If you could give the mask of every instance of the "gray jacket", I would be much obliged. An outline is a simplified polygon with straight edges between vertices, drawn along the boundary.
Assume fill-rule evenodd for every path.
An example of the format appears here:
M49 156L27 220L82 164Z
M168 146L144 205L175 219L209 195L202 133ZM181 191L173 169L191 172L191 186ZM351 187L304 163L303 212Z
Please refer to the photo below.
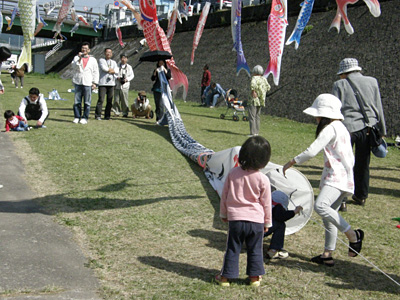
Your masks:
M383 135L386 135L386 130L385 121L379 88L377 80L374 77L364 76L359 72L353 72L348 75L348 77L358 89L364 102L364 108L369 119L369 126L377 125ZM350 133L364 129L367 125L361 112L361 110L351 87L345 78L335 82L333 86L332 93L342 101L342 107L341 111L344 116L344 124Z
M100 58L102 59L99 59L99 68L100 74L98 86L115 86L116 83L115 80L117 77L119 70L117 63L113 60L112 59L106 60L104 58ZM110 68L114 69L115 73L116 74L109 74L108 72Z

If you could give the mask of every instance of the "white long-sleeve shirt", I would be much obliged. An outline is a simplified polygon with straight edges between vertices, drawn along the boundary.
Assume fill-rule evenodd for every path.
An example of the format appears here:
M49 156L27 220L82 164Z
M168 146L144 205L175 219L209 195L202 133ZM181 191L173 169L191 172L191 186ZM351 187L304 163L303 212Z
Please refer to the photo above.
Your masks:
M98 84L99 80L99 71L97 61L94 57L90 56L87 63L85 67L83 65L83 60L79 56L75 56L71 64L73 66L74 74L72 81L74 84L86 86L92 86L92 84Z
M116 89L129 89L130 87L130 81L133 80L134 76L134 73L132 68L131 65L127 64L124 65L120 64L117 78L116 83ZM125 76L126 81L122 86L121 83L118 79L123 77L121 76Z
M21 102L19 109L19 115L26 120L25 111L27 105L30 104L36 104L40 106L40 110L42 111L41 118L40 116L39 121L43 123L48 115L48 110L46 102L43 96L43 94L39 94L39 96L37 100L36 101L32 101L29 96L24 97Z
M352 193L354 192L354 180L353 175L354 157L352 149L350 135L348 131L341 121L336 120L325 127L319 134L315 141L303 152L294 158L296 163L300 164L310 159L318 154L322 149L324 152L324 167L320 183L320 188L325 185L328 185L336 188L342 191Z

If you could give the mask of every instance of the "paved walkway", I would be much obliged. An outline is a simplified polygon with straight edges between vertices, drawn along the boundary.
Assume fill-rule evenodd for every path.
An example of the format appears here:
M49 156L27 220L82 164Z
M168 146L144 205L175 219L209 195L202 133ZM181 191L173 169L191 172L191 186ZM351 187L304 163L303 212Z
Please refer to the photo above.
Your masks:
M32 200L36 197L35 193L31 190L23 178L24 170L20 160L15 154L14 147L6 133L0 131L0 182L4 187L0 189L0 299L42 299L46 300L61 299L102 299L95 291L99 288L99 284L92 271L84 266L87 261L79 247L74 242L70 231L53 221L53 217L42 213L39 206ZM5 296L4 291L12 291L12 294ZM47 289L53 292L42 293Z

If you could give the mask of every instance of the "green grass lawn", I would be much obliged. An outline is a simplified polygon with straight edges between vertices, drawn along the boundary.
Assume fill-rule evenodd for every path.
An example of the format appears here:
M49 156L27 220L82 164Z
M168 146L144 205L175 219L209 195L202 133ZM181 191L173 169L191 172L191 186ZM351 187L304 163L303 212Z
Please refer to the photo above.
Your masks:
M34 85L46 95L54 88L68 101L48 101L50 116L46 123L48 129L34 130L23 133L9 133L26 167L26 174L32 187L37 193L35 200L44 206L43 213L52 214L56 220L71 229L88 258L87 266L93 268L102 285L101 293L105 299L388 299L399 299L400 288L360 257L350 259L347 255L347 247L339 242L334 255L336 262L335 268L327 268L309 262L310 258L323 251L324 235L321 219L314 213L312 218L302 230L286 238L285 247L290 253L289 259L265 263L266 272L261 287L255 289L247 286L245 280L246 254L241 255L240 276L229 288L223 288L213 283L213 277L221 268L224 254L227 228L218 218L219 198L205 177L200 167L177 151L172 144L167 127L155 126L155 120L116 118L109 121L95 121L93 112L98 96L93 94L91 119L87 125L73 124L73 94L66 91L73 87L71 81L59 79L55 76L26 75L24 89L14 89L7 74L1 76L7 92L0 97L0 110L12 109L17 112L20 101ZM392 147L386 159L372 158L370 196L364 208L350 204L344 218L356 228L362 228L366 234L362 254L398 282L400 281L400 233L391 217L400 217L399 203L400 189L400 151ZM212 109L199 107L197 103L179 101L176 103L189 134L206 147L218 151L243 144L249 132L249 123L218 119L225 108ZM260 134L268 139L272 146L272 163L283 164L307 147L314 139L315 125L299 123L281 118L263 116ZM317 194L323 158L319 155L304 165L296 167L309 179ZM130 99L131 104L136 94L131 90ZM338 236L345 241L344 234Z

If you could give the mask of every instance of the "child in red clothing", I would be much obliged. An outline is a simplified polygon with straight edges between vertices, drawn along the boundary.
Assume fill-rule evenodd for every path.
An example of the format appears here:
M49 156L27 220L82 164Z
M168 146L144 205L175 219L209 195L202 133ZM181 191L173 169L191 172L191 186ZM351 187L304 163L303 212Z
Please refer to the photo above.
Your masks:
M214 278L221 286L229 286L229 279L238 277L239 273L239 256L244 242L246 243L247 249L247 274L250 279L250 285L259 287L261 279L261 275L265 274L263 258L263 239L264 233L272 226L271 197L271 191L270 182L267 176L259 171L266 166L269 161L271 153L271 148L269 142L261 136L254 136L246 140L239 153L239 160L240 166L231 170L226 179L221 197L220 208L220 216L223 222L229 222L229 227L227 244L227 248L221 273Z
M23 118L19 116L15 116L14 112L10 110L6 110L4 114L4 118L6 119L6 123L5 126L6 132L13 131L27 131L31 129L28 125L27 121Z

